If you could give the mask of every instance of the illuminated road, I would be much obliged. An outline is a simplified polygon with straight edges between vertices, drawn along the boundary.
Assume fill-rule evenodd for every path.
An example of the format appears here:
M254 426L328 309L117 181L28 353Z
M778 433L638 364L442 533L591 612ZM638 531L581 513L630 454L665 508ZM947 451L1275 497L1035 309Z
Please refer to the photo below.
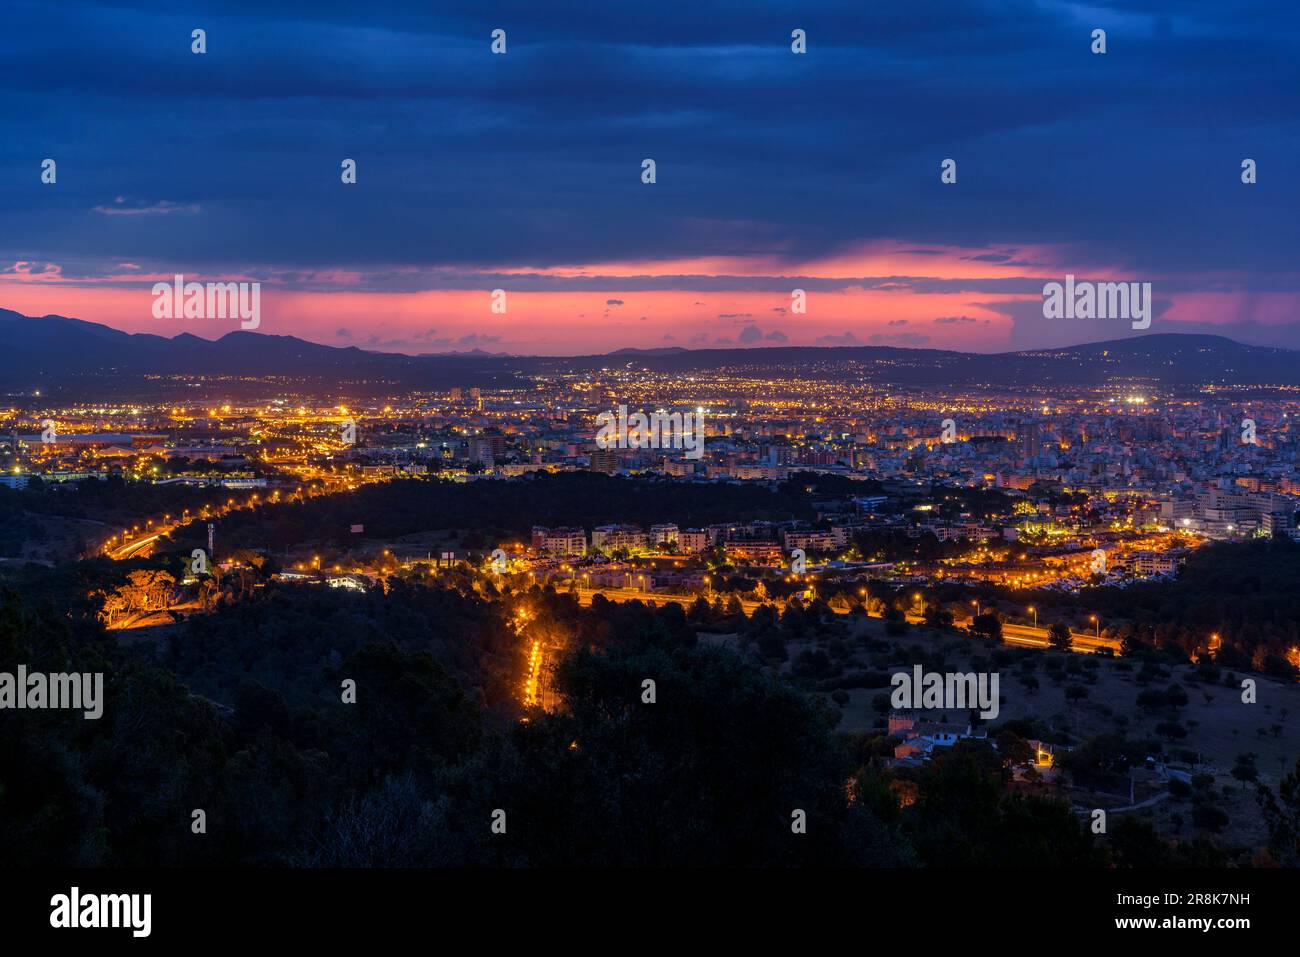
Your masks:
M257 508L261 506L297 501L354 490L358 486L345 479L331 476L320 476L325 484L319 489L296 488L281 500L282 490L278 490L263 501L260 492L241 502L215 507L189 518L188 522L211 522L233 512ZM104 552L110 557L116 560L128 559L142 554L147 555L146 548L151 548L158 539L179 527L177 523L164 524L160 522L153 525L156 532L144 538L131 540ZM390 480L386 475L360 480L364 484ZM116 540L118 536L113 536L109 541Z
M528 673L525 684L524 703L526 707L533 707L539 704L540 697L539 692L539 685L541 662L541 649L540 642L534 638L531 645L528 668Z
M122 560L131 558L141 554L146 554L163 534L171 531L170 527L161 529L156 533L140 539L130 541L120 546L109 553L114 560Z
M695 595L676 595L644 591L630 588L609 588L595 589L579 587L576 591L581 605L586 606L591 604L592 597L598 594L611 601L622 602L636 600L652 605L677 604L688 607L697 599ZM746 614L750 615L765 603L757 601L741 599L741 605Z
M1049 646L1048 629L1003 623L1003 639L1005 643L1037 647L1045 647ZM1108 648L1118 654L1121 646L1119 640L1071 631L1072 645L1076 651L1094 653L1102 648Z
M579 587L576 591L581 605L590 605L593 596L599 594L611 601L628 601L637 600L654 605L674 603L689 607L694 601L696 596L682 596L650 592L627 588L592 589ZM1050 645L1048 629L1016 624L1004 623L1002 627L1004 643L1022 646L1046 648ZM1114 639L1075 632L1071 633L1074 651L1093 654L1102 648L1107 648L1119 654L1120 642ZM765 603L741 599L742 608L748 616ZM922 616L908 613L907 620L913 624L922 624ZM848 614L840 609L839 614ZM870 615L877 619L881 615Z

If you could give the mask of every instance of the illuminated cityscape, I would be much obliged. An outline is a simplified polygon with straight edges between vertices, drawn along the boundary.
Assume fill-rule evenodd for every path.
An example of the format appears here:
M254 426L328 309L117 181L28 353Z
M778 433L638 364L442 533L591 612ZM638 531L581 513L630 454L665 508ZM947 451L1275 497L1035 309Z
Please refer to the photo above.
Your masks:
M82 944L153 936L166 946L441 944L451 935L534 949L549 928L608 946L634 933L658 942L724 924L730 941L860 912L866 941L969 948L1150 930L1283 933L1300 866L1300 184L1288 167L1299 134L1296 10L1281 4L884 3L476 4L14 0L4 10L0 170L0 880L5 942L81 931Z

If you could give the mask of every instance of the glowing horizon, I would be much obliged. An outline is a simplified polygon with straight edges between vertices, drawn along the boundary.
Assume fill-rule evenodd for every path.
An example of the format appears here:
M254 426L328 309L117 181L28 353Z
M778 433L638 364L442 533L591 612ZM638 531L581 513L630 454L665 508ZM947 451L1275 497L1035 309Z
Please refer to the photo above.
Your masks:
M604 353L621 349L871 345L991 352L1119 338L1130 333L1126 326L1103 320L1055 323L1041 317L1041 286L1072 270L1101 279L1134 279L1131 270L1061 266L1069 252L1048 247L975 249L874 242L852 252L801 262L758 256L489 269L292 272L248 269L218 274L181 270L188 280L262 282L261 334L294 336L326 345L415 354L473 351L547 355ZM92 277L69 278L58 265L15 263L0 272L0 307L31 315L57 314L99 323L127 332L173 336L186 333L213 340L240 327L234 320L154 318L153 284L172 281L176 272L148 271L126 262ZM1242 319L1261 327L1282 327L1296 311L1296 296L1191 289L1162 296L1158 277L1155 292L1163 307L1150 332L1220 331L1229 336ZM493 289L505 289L506 313L493 313ZM794 313L793 290L804 289L806 313ZM1023 341L1032 329L1042 342Z

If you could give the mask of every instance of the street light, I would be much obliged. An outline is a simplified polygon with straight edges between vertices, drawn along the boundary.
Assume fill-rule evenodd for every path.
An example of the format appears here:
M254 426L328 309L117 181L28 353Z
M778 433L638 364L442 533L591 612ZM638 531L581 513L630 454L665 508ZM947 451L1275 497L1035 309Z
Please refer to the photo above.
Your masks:
M1028 609L1034 616L1034 627L1038 628L1037 610L1035 606L1029 606Z
M1095 624L1096 628L1095 633L1095 637L1099 638L1099 621L1097 615L1091 615L1090 620Z

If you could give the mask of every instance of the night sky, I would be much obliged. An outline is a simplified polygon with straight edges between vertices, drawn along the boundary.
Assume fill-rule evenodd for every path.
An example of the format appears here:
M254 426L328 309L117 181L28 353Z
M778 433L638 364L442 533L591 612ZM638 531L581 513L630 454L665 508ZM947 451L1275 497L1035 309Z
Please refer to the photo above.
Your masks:
M411 2L7 2L0 34L0 308L74 316L124 329L215 338L239 327L230 321L154 319L150 287L160 278L262 282L262 332L397 352L589 353L627 347L875 343L994 352L1135 335L1125 321L1044 319L1041 287L1066 276L1151 282L1157 313L1149 332L1218 332L1244 341L1300 347L1300 7L1284 3L824 2ZM790 312L793 288L808 290L808 314ZM491 289L507 290L507 314L490 312ZM339 181L344 158L357 160L357 184ZM940 163L957 160L957 183L940 183ZM207 53L191 53L192 29L207 30ZM490 33L504 28L508 53L492 55ZM57 184L41 183L43 159L57 160ZM1241 183L1244 158L1258 162L1258 183ZM807 31L807 54L791 52L793 29ZM640 182L644 158L656 160L657 183ZM1091 53L1093 29L1106 30L1107 53Z

